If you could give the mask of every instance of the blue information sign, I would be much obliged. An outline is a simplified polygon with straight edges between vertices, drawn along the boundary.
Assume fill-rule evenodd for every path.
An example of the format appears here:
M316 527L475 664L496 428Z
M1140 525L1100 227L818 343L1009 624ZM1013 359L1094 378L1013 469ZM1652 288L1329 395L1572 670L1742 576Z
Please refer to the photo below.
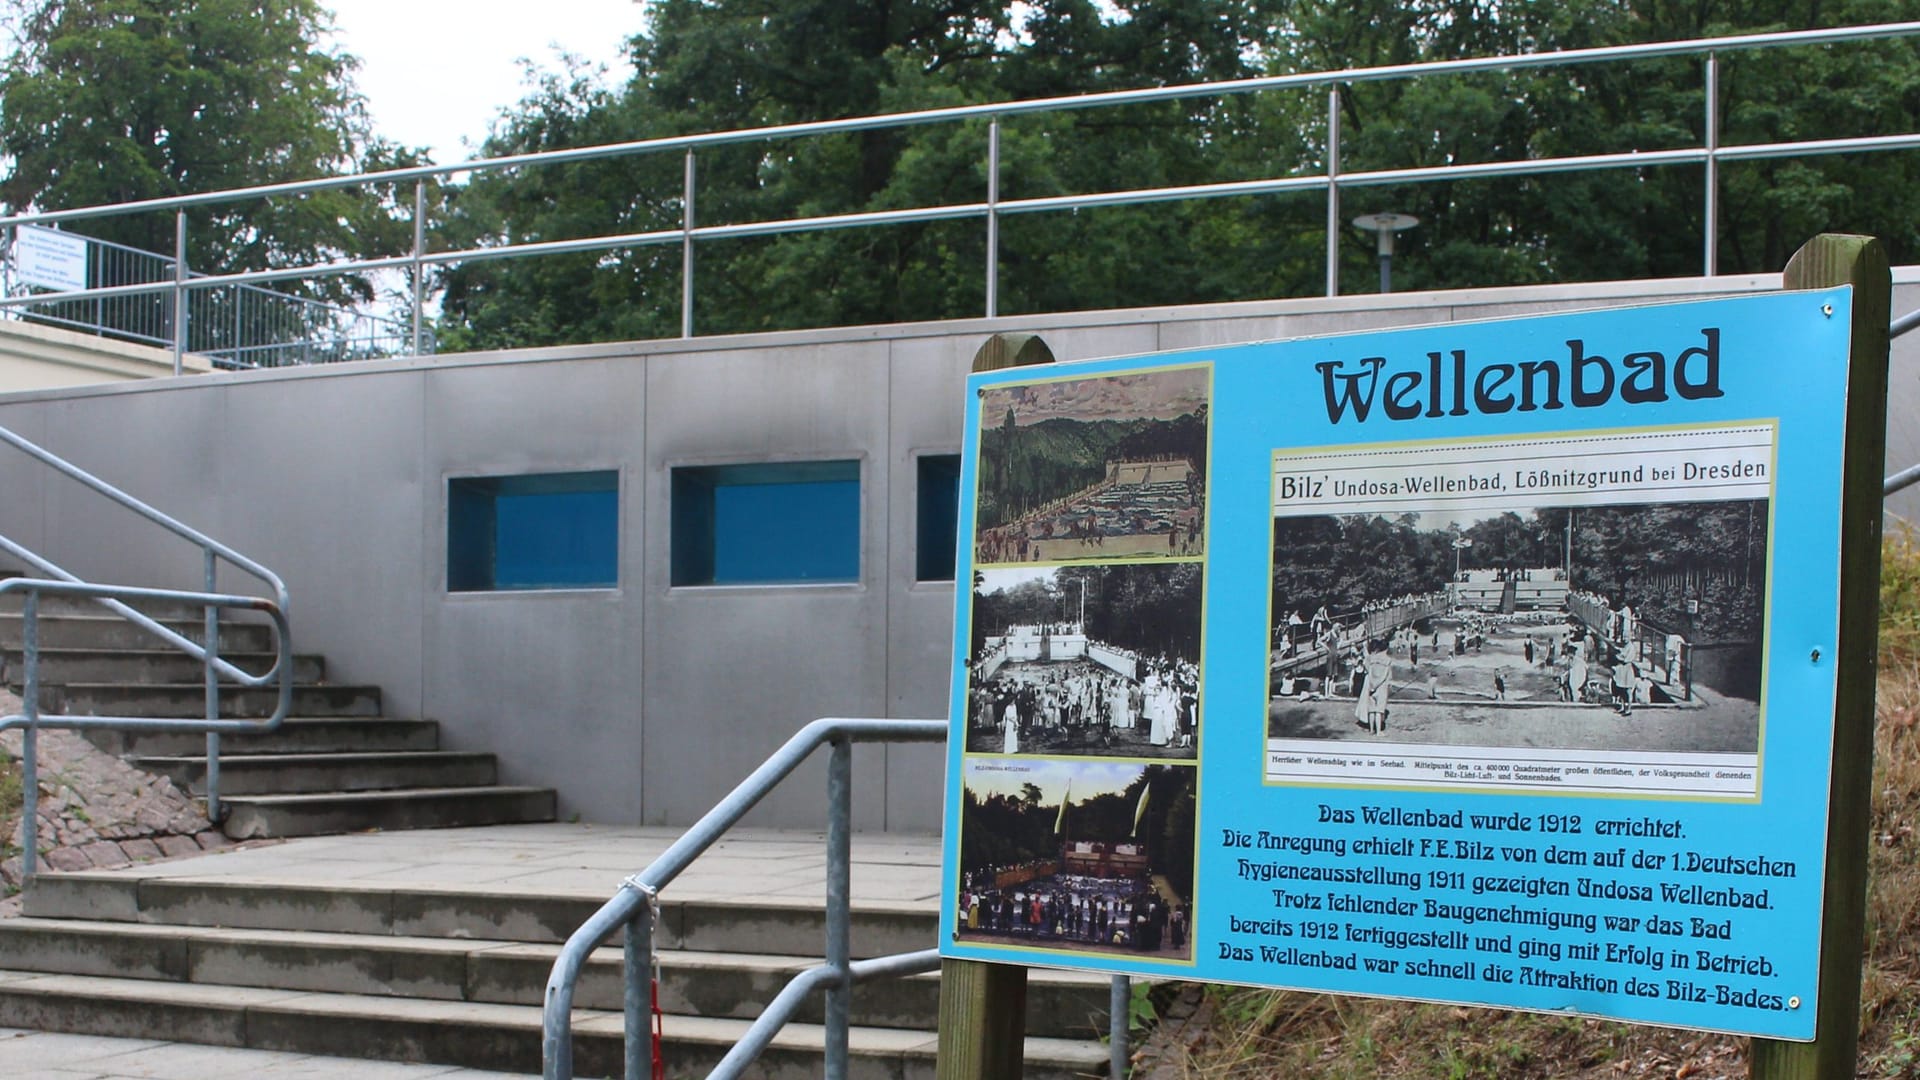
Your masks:
M1840 486L1851 292L1842 289L1368 333L976 374L969 382L952 700L941 952L951 957L1571 1013L1799 1040L1813 1038L1834 691Z

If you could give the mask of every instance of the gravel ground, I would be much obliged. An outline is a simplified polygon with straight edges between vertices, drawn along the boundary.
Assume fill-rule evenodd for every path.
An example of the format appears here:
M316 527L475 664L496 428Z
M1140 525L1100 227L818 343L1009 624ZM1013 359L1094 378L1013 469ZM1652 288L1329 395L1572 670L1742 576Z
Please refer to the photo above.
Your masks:
M169 779L141 771L100 750L72 731L46 730L38 735L38 842L43 867L54 870L108 868L233 846L232 842L211 825L200 806ZM0 885L11 895L21 882L22 823L15 813L0 823L8 857L0 862ZM17 759L21 752L21 731L0 733L0 749ZM0 690L0 715L18 712L19 698Z

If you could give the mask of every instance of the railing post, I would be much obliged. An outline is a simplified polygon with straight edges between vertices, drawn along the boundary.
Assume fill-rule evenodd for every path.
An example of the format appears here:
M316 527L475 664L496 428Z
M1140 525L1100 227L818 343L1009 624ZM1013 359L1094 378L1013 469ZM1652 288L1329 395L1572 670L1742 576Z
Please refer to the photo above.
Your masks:
M417 356L421 354L422 336L422 308L424 293L424 268L422 262L425 238L425 180L416 181L414 197L411 296L411 355Z
M1720 139L1718 105L1718 71L1717 56L1710 52L1706 56L1704 81L1706 152L1705 170L1704 243L1704 276L1717 276L1718 151Z
M1126 1076L1130 1053L1129 1043L1131 986L1129 977L1123 973L1111 976L1110 993L1109 1041L1110 1058L1109 1071L1110 1080L1120 1080Z
M211 723L219 719L219 693L218 676L215 666L218 655L218 607L208 603L203 614L205 659L204 670L206 719ZM211 823L218 824L223 818L219 795L219 767L220 733L210 730L205 735L206 757L205 783L207 815ZM216 592L217 560L213 550L207 549L204 554L205 592Z
M694 152L690 149L685 153L683 188L683 218L682 241L683 270L681 338L691 338L694 334L694 246L696 167Z
M996 117L990 121L989 129L985 300L985 317L997 318L999 224L1000 136L1000 119Z
M1327 261L1325 295L1331 297L1339 296L1340 200L1338 183L1340 126L1339 121L1340 89L1337 84L1330 88L1328 98L1326 166L1327 188L1326 251Z
M186 259L187 225L184 209L176 212L176 240L174 286L174 325L172 357L173 365L172 373L176 376L183 374L183 360L187 339L187 319L186 284L188 276Z
M831 742L828 775L829 815L828 819L826 896L827 910L825 962L834 969L836 979L827 989L825 1015L825 1080L846 1080L849 1066L849 1027L851 986L850 959L852 739L843 735Z
M38 591L28 591L23 598L23 676L22 707L26 722L22 737L22 868L24 880L31 881L37 873L37 725L39 705Z
M651 1033L649 1027L651 999L653 991L653 899L650 897L625 927L623 1012L624 1016L624 1080L650 1080L653 1062ZM571 1068L569 1048L568 1074Z

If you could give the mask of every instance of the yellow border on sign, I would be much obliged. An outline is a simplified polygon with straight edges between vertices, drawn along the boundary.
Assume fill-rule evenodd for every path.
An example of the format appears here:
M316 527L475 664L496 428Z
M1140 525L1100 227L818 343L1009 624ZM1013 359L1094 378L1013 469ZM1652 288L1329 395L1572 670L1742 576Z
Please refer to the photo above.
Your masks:
M975 450L975 488L966 523L968 542L965 586L968 596L965 641L972 642L976 609L972 599L972 574L985 569L1090 567L1094 566L1198 564L1202 565L1199 652L1196 662L1199 698L1196 704L1193 756L1177 758L1004 754L966 750L967 705L974 685L970 662L961 695L960 804L955 807L957 852L964 852L964 808L967 762L977 759L1011 761L1160 765L1193 769L1193 857L1191 893L1187 898L1189 955L1186 959L1160 958L1139 954L955 940L967 948L1000 954L1069 956L1088 962L1089 971L1110 960L1109 967L1143 963L1169 968L1194 967L1199 961L1195 929L1199 920L1202 765L1209 695L1206 674L1209 576L1206 560L1212 549L1214 446L1214 365L1212 361L1178 363L1101 373L1058 374L994 383L990 389L1194 369L1205 370L1207 464L1204 473L1205 497L1200 528L1203 538L1200 554L1177 556L1123 556L1107 559L978 564L979 449L985 413L967 434ZM952 882L942 882L943 901Z
M1260 782L1264 787L1411 793L1529 795L1565 798L1613 799L1724 804L1759 804L1764 788L1769 685L1770 681L1776 548L1779 430L1779 418L1757 418L1748 420L1661 426L1581 429L1525 435L1477 436L1439 439L1275 448L1270 454L1268 484L1269 518L1283 516L1272 513L1272 477L1283 457L1381 451L1411 452L1439 447L1500 443L1538 443L1564 438L1584 440L1595 437L1760 428L1768 428L1772 433L1768 480L1767 559L1763 608L1754 794L1731 796L1650 792L1590 791L1542 787L1497 787L1448 784L1418 785L1329 781L1275 780L1268 777L1266 755L1270 751L1266 710L1271 708L1270 686L1263 685L1260 696L1264 712L1258 725ZM1277 568L1269 529L1265 660L1261 677L1269 678L1273 657L1273 574ZM1289 515L1285 516L1340 516L1332 512L1324 515Z

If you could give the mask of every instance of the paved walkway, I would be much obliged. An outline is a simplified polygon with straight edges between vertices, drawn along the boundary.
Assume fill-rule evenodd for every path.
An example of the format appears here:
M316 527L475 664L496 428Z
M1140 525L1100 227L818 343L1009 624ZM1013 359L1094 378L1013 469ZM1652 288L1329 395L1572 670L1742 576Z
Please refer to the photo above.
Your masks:
M295 839L98 872L148 879L410 888L424 886L452 891L521 892L532 895L610 897L626 876L642 869L682 833L677 829L568 824L545 824L361 834ZM147 1041L0 1030L0 1077L58 1080L141 1078L192 1080L251 1077L279 1080L345 1076L354 1080L477 1080L508 1075L433 1065L387 1063ZM731 833L662 893L669 900L707 900L743 897L817 907L825 901L824 834L742 829ZM940 841L935 837L855 836L852 897L856 906L938 910Z
M627 876L642 869L683 833L680 829L553 823L302 838L120 868L108 872L145 879L216 879L235 882L380 887L431 887L449 890L608 897ZM735 897L790 900L797 906L825 903L825 834L739 828L715 845L662 893L667 899L710 900ZM855 905L939 908L939 838L857 834L853 842L852 894Z

